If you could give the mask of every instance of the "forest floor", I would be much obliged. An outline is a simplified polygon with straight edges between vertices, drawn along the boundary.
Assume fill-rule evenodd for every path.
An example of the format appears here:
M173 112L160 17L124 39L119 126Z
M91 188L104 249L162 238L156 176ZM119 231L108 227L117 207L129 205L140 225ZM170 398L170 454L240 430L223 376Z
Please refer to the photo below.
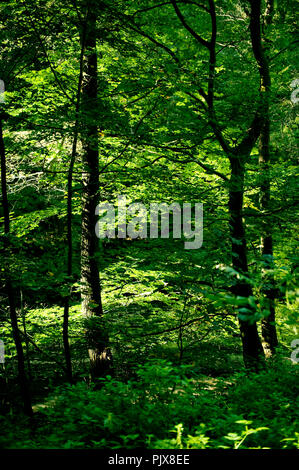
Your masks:
M5 412L1 418L1 429L6 431L0 438L0 447L19 448L131 448L138 447L161 448L298 448L298 420L299 416L298 397L298 366L287 357L290 330L284 324L280 330L282 346L275 360L268 362L266 370L256 374L248 374L243 367L240 339L237 335L216 334L199 344L188 345L181 358L175 341L165 342L152 348L150 354L130 347L124 351L119 351L115 361L122 359L122 364L117 366L115 376L108 377L95 387L89 381L84 343L83 327L78 303L71 308L71 335L75 385L67 385L63 368L63 355L57 311L61 308L40 309L29 311L26 318L29 337L34 339L34 344L29 344L31 383L35 416L33 426L12 404L19 399L17 383L11 380L16 366L13 356L9 357L2 374L2 406Z

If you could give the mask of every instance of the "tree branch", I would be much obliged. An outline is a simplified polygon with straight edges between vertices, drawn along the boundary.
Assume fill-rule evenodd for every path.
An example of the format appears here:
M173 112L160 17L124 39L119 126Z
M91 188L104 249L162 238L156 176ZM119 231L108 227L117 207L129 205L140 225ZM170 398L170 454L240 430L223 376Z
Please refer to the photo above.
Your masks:
M143 13L154 9L159 8L166 5L171 5L171 1L167 1L156 5L138 10L135 13L134 11L133 17L138 14L141 13ZM209 9L203 5L198 3L194 1L185 0L177 1L177 3L180 3L194 5L200 8L209 13Z
M171 0L171 2L178 17L182 24L189 32L200 44L209 49L210 49L210 42L209 42L205 40L194 31L187 23L183 15L178 7L176 2L175 0Z

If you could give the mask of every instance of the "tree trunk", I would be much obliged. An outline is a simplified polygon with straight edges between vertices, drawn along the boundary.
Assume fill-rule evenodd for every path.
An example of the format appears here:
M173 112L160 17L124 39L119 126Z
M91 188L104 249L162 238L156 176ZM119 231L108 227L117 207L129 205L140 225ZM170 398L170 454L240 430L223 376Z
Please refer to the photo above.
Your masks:
M247 250L244 224L242 218L245 164L244 157L238 156L234 156L230 157L231 169L229 196L230 229L232 244L232 265L235 270L242 275L248 276ZM256 321L250 322L250 310L254 316L255 309L249 302L241 307L248 309L247 320L239 318L239 323L243 348L243 355L245 366L250 369L258 370L263 360L263 350L258 333ZM251 285L243 279L237 279L232 289L235 296L239 296L245 298L253 297Z
M270 270L273 270L273 244L271 230L271 224L266 220L262 220L261 252L264 264L263 271L263 282L262 293L265 297L264 302L265 308L269 313L262 321L262 330L263 344L266 356L271 357L275 352L275 350L278 345L278 341L275 323L275 282L274 277ZM269 148L270 132L269 111L268 106L265 110L265 123L263 127L260 139L259 152L259 162L261 170L261 176L262 180L260 196L260 207L262 211L268 211L270 204L270 187L269 164L270 155Z
M63 332L63 340L67 374L69 382L73 382L71 355L69 340L69 309L71 298L73 266L73 247L72 224L72 199L73 191L72 187L73 183L73 174L74 166L77 154L77 148L79 129L79 117L81 97L83 77L83 66L86 36L86 21L82 27L81 38L80 66L76 98L74 131L71 156L68 174L68 186L67 209L67 273L68 293L64 300Z
M24 302L23 291L24 290L20 289L20 308L23 328L25 341L26 360L27 366L28 377L31 382L32 378L31 367L30 360L30 351L28 337L27 333L26 318L26 312Z
M201 45L207 48L209 53L208 93L200 92L206 102L210 125L218 142L229 159L231 168L229 199L230 228L232 240L232 265L237 272L246 276L248 272L246 241L244 226L242 218L244 185L245 163L251 152L260 134L260 104L256 112L254 118L248 130L239 145L233 148L227 142L218 123L214 105L214 89L216 58L217 28L217 22L215 4L215 0L209 0L209 11L212 29L209 42L200 36L188 25L175 0L171 0L177 15L183 25ZM263 360L263 350L258 333L256 322L253 317L256 310L249 301L245 306L248 311L248 321L239 317L240 330L242 339L244 361L247 368L258 369ZM250 27L253 50L259 45L260 29L260 5L255 9L255 0L250 0L253 5L250 18ZM252 288L246 280L237 279L232 291L236 297L253 298Z
M111 357L110 352L107 348L108 338L103 327L103 316L99 270L97 260L97 254L99 246L98 239L95 232L96 220L95 212L99 197L99 161L97 115L96 110L98 109L97 70L96 35L96 6L91 2L87 21L86 34L86 43L84 61L84 70L82 94L82 115L83 125L82 134L83 156L83 170L82 179L83 185L82 208L81 261L81 278L82 312L86 320L87 339L92 377L101 377L110 369Z
M7 263L6 270L7 279L6 282L6 287L8 298L10 315L13 337L17 353L18 369L18 380L24 405L24 410L27 415L31 417L33 416L30 393L25 368L25 362L23 348L18 327L17 314L15 304L15 294L11 280L11 277L9 269L9 263ZM6 160L2 126L2 118L0 115L0 144L1 166L1 179L2 201L4 217L4 248L9 249L9 241L8 237L10 232L10 223L8 199L7 192L6 169Z
M260 210L267 211L270 207L270 176L269 172L270 156L270 121L269 108L271 88L271 81L269 63L262 39L262 34L260 25L261 7L261 0L252 2L252 9L251 32L253 36L253 50L259 67L260 81L260 92L262 100L262 116L263 120L259 142L259 161L261 178L260 195ZM264 307L268 314L262 321L262 330L263 344L266 356L270 356L274 354L278 343L275 321L275 282L274 277L270 272L273 268L273 244L271 226L268 220L262 220L261 247L261 252L264 264L262 276L263 276L262 294L264 295ZM274 4L272 0L267 1L264 23L264 28L271 23L273 14Z

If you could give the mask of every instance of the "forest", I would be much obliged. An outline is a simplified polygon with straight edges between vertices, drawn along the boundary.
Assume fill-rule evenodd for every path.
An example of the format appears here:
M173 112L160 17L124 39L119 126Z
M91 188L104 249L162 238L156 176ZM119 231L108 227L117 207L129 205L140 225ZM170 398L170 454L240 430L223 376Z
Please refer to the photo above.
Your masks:
M298 44L295 0L13 0L0 2L0 152L1 162L0 229L0 449L299 449L298 367L299 357L298 300L298 103L299 99Z

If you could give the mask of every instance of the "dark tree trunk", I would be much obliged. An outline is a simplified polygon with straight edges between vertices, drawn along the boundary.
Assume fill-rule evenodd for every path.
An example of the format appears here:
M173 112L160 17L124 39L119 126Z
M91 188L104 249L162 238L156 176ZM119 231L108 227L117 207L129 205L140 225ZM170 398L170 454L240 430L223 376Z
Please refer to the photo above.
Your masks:
M230 149L223 137L218 127L214 109L213 99L214 95L214 81L216 61L215 47L216 47L217 26L214 0L209 0L209 4L212 28L210 47L209 74L209 81L207 102L210 116L211 125L218 140L223 149L227 154L230 162L231 172L229 190L229 207L232 259L232 265L235 270L242 275L247 276L248 274L247 249L245 228L242 216L243 208L245 164L250 154L258 136L259 128L259 118L257 113L252 123L250 130L237 149ZM255 307L249 301L244 307L248 310L247 319L245 320L239 317L239 324L242 343L244 363L248 369L258 370L264 362L264 355L262 346L257 329L257 324L253 318L255 311ZM236 279L232 291L235 296L245 298L253 297L252 287L247 281Z
M260 92L262 100L262 116L263 122L261 128L259 143L259 159L261 180L260 193L260 209L263 211L268 211L270 207L270 175L269 171L270 159L270 119L269 108L271 88L271 79L268 58L263 44L260 24L261 8L261 0L252 1L251 32L253 39L253 50L259 67L260 79ZM263 280L262 293L264 296L264 307L269 313L262 321L262 330L263 344L266 356L270 356L274 354L278 343L275 321L275 282L274 277L271 272L273 268L273 245L271 225L267 219L262 220L261 247L261 252L263 259ZM271 23L274 8L274 4L272 0L268 0L266 7L263 29Z
M221 147L228 157L231 165L231 173L229 195L230 228L232 240L232 264L235 270L242 275L248 274L246 242L244 226L242 218L244 185L245 163L251 152L259 136L260 130L260 110L257 109L250 127L239 145L233 149L227 142L218 124L214 104L214 89L216 57L217 23L215 4L214 0L209 0L209 11L212 29L209 42L205 40L200 36L188 25L175 0L171 0L176 13L182 24L202 46L208 49L209 55L208 93L200 92L206 102L210 125ZM252 311L252 315L248 313L248 322L239 317L240 330L242 339L244 361L246 366L251 369L258 369L263 360L263 350L257 330L257 325L253 318L255 309L248 300L247 308L248 312ZM252 289L249 283L243 280L237 280L232 290L234 295L246 298L253 297ZM257 24L259 31L260 19L259 12L251 11L251 37L254 48L256 43L255 30Z
M263 271L263 282L262 293L265 297L264 302L265 308L269 313L262 321L262 330L263 344L266 356L272 356L275 352L275 350L278 345L278 341L275 323L275 282L274 277L271 271L273 268L273 243L271 231L271 224L266 220L262 220L261 252L264 264ZM259 160L261 171L261 178L262 180L260 198L260 207L263 212L269 210L270 202L270 186L269 163L270 156L269 147L270 134L269 109L265 109L265 123L263 127L260 139L259 154Z
M8 298L10 315L13 337L17 352L18 370L18 379L24 406L24 410L27 415L31 417L33 416L29 387L25 367L25 362L23 348L18 326L17 316L15 304L15 293L13 287L9 270L9 263L7 263L6 270L6 274L7 278L6 283L6 287ZM9 250L9 243L10 223L8 199L7 192L6 169L6 160L2 126L2 118L0 115L0 144L1 166L1 179L2 201L4 217L4 248Z
M26 312L24 302L23 292L21 288L20 290L20 306L22 322L23 329L24 333L25 342L26 350L25 348L26 354L26 359L27 367L28 377L31 382L32 379L31 367L30 360L30 351L28 337L27 333L26 318Z
M82 313L86 319L87 338L92 378L102 376L110 369L110 352L107 348L108 338L104 328L102 319L103 315L101 296L100 278L97 257L99 246L98 239L95 233L96 219L95 211L99 200L99 165L98 132L97 122L99 118L97 114L98 106L97 67L96 34L96 5L91 2L88 17L86 31L86 43L84 61L84 70L82 94L83 127L82 132L83 158L83 170L82 179L83 185L82 208L81 268Z
M63 340L66 365L66 370L68 378L71 384L73 381L71 354L69 340L69 308L71 297L73 265L73 247L72 224L72 199L73 191L72 187L73 181L73 174L74 166L77 154L77 148L79 128L79 122L80 102L82 89L83 75L83 65L86 36L86 21L82 27L81 38L80 69L77 89L75 113L75 118L73 139L72 150L68 174L68 187L67 210L67 282L69 283L68 290L68 294L64 301L63 332Z
M247 250L244 224L242 219L243 203L244 181L245 164L244 157L238 156L232 156L230 160L231 166L231 173L229 195L230 228L232 243L232 265L235 270L242 275L248 276ZM253 316L255 312L254 308L249 302L241 307L248 309L247 320L239 319L240 330L243 348L243 354L245 366L251 369L258 369L263 359L263 350L258 333L256 322L251 322L250 313L251 310ZM235 296L239 296L245 298L253 297L251 285L245 280L236 280L232 290Z

